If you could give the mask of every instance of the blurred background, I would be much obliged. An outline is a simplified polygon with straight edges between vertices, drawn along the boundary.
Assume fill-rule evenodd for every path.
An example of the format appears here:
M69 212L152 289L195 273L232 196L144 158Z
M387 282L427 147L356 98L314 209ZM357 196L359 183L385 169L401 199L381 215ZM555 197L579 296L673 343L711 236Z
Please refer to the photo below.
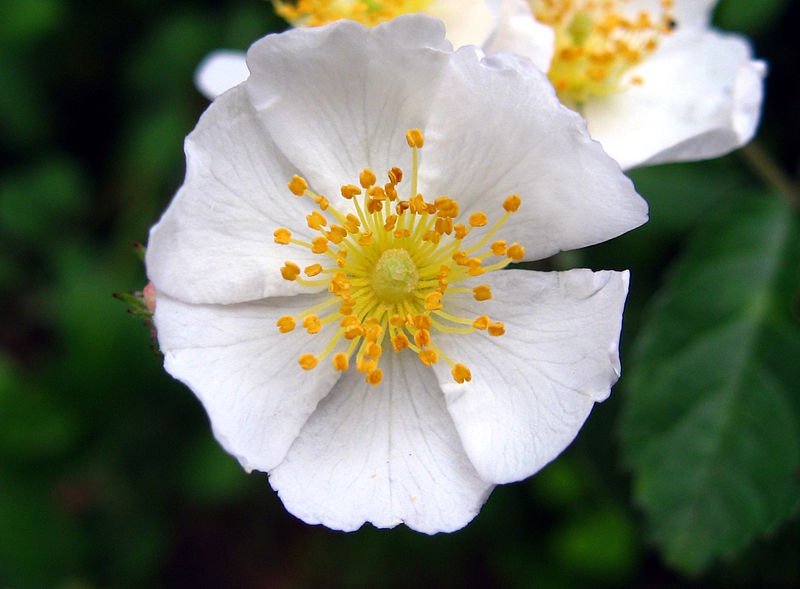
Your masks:
M549 267L632 268L633 278L622 342L624 374L608 401L597 407L576 441L561 457L530 480L497 488L477 518L459 533L429 537L400 528L342 534L302 523L286 512L262 473L247 474L213 440L207 419L195 396L163 371L148 328L111 293L142 289L147 279L134 251L183 179L182 141L208 103L193 86L194 67L213 48L244 49L260 35L286 27L261 0L195 1L4 0L0 13L0 545L0 588L185 587L463 586L598 587L800 587L800 327L800 236L795 182L800 161L799 3L786 0L722 0L714 16L717 27L750 35L757 55L769 62L765 108L757 144L720 160L639 170L631 175L651 207L650 224L613 242L550 260ZM720 344L702 336L731 323L746 334ZM708 421L684 419L693 402L710 409Z

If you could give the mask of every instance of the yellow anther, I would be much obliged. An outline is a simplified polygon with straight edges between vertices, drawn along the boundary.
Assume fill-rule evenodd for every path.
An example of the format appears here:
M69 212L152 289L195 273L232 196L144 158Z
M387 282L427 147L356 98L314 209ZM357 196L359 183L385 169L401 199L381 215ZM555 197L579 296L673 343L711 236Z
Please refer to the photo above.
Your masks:
M441 299L442 297L442 293L438 291L434 291L426 295L424 305L426 310L430 311L442 309Z
M366 325L365 323L364 330L364 335L365 339L369 342L377 342L380 338L383 330L380 325L374 324Z
M430 332L426 329L420 329L415 332L414 336L414 340L418 347L425 347L430 345L431 339Z
M430 366L438 361L438 355L436 351L432 349L425 349L420 351L418 355L420 359L426 366Z
M630 82L633 85L640 86L644 84L644 79L640 76L635 76L631 77Z
M432 323L431 316L424 314L418 314L413 317L413 325L418 329L430 329Z
M299 365L305 370L311 370L318 364L318 360L313 354L307 353L301 355L298 360Z
M364 336L364 329L357 325L352 325L344 328L344 337L349 340L352 340L356 338Z
M289 281L293 281L299 276L300 272L300 267L295 263L290 261L286 261L284 265L280 270L283 278Z
M473 227L482 227L488 224L488 219L487 215L483 212L479 211L470 215L469 220L469 224Z
M371 360L367 360L364 358L359 358L357 361L356 367L359 372L369 372L375 370L377 367L377 362Z
M369 344L366 351L365 355L370 358L377 361L381 357L382 353L382 346L379 344L374 342Z
M392 184L398 184L402 181L403 175L402 170L398 167L394 167L389 170L388 175L389 179Z
M397 219L398 219L396 215L390 215L386 220L384 224L383 228L385 232L389 232L393 230L396 225Z
M465 238L468 233L469 233L469 229L463 224L456 224L453 226L455 238L460 240Z
M505 256L507 252L507 244L505 240L497 240L491 244L490 248L493 254L499 256Z
M434 230L428 230L423 234L422 239L423 242L430 242L435 244L439 243L441 238L441 234Z
M337 257L336 260L337 266L341 267L339 268L344 268L346 264L346 260L345 257Z
M383 373L381 369L375 369L368 372L366 376L366 382L373 386L377 386L382 381Z
M385 191L382 187L378 186L373 186L366 192L369 196L376 200L386 200L387 197Z
M274 241L279 244L289 244L292 234L288 229L284 228L279 228L273 232L274 237Z
M506 198L503 204L503 208L508 212L516 212L519 208L521 204L521 198L516 194L512 194Z
M441 279L446 277L450 274L451 270L450 266L445 265L441 265L439 271L439 273L435 277Z
M332 225L329 231L324 234L332 243L337 244L341 243L347 235L347 231L344 227L337 225Z
M318 236L312 240L312 245L311 252L319 254L324 253L328 251L328 241L326 237L322 236Z
M283 316L278 319L276 324L279 329L280 333L287 333L293 331L296 325L295 321L292 317L288 316Z
M319 197L315 199L319 206L322 211L326 211L329 206L329 202L325 196L319 196Z
M400 239L405 238L410 236L410 231L406 229L397 229L399 230L395 230L393 234L395 238Z
M455 381L460 384L471 381L471 373L469 369L464 365L460 363L456 363L453 367L452 371L452 375Z
M520 261L524 258L525 252L524 247L517 243L513 243L508 249L506 255L514 261Z
M341 186L341 193L343 197L347 199L351 199L356 196L361 194L361 188L352 184L351 184Z
M501 322L490 322L488 325L488 332L490 336L502 336L505 332L504 324Z
M411 129L406 132L406 139L408 143L409 147L416 148L422 148L424 144L424 140L422 132L416 128L415 129Z
M435 229L437 233L442 234L451 234L453 230L453 223L451 218L437 218L435 224Z
M313 211L311 214L306 216L308 226L312 229L317 230L327 225L327 221L323 215L317 211Z
M370 213L375 213L381 211L383 207L383 201L374 199L367 200L367 211Z
M345 372L349 367L349 359L347 355L343 353L336 353L333 358L333 363L335 370Z
M366 189L374 185L377 179L375 174L368 168L364 168L361 172L359 176L359 180L362 187Z
M356 315L348 314L343 317L340 322L340 327L347 327L355 325L360 325L360 321Z
M308 188L308 185L305 179L297 175L294 175L291 180L288 184L290 191L297 196L303 196L305 192Z
M307 276L312 277L317 275L321 273L323 269L320 264L313 264L305 267L304 272Z
M488 325L489 325L490 321L489 317L484 315L485 316L480 316L476 318L473 322L473 327L477 329L482 330L487 329Z
M360 228L360 222L359 218L355 215L351 213L346 215L346 219L349 224L353 225L358 228L359 226Z
M468 259L468 255L465 251L461 250L455 252L452 256L452 258L457 264L462 266L467 265Z
M393 184L389 183L384 185L384 190L386 195L390 201L394 201L398 198L398 194Z
M390 324L395 327L402 328L406 323L406 319L402 316L398 314L393 314L390 319Z
M371 231L366 231L361 234L358 240L359 245L368 246L373 244L373 237Z
M473 292L475 300L479 301L483 301L488 300L492 298L492 294L489 285L480 285L473 288Z
M409 345L409 341L405 334L400 333L391 338L391 341L393 348L396 352L400 352L401 350L406 349Z
M410 209L410 205L411 206L409 201L399 201L396 205L396 211L398 215L402 215L405 211Z
M306 328L309 334L315 334L320 331L322 326L321 322L317 316L312 314L305 317L303 321L303 327Z

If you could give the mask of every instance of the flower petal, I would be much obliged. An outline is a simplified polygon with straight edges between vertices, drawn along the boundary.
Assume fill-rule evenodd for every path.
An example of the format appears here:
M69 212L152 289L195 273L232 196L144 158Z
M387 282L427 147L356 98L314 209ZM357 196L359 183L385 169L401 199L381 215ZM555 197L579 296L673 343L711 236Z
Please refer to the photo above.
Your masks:
M248 78L249 74L243 52L230 50L217 50L206 56L196 69L195 74L195 86L205 97L211 100L244 81Z
M497 24L497 16L493 14L486 0L435 0L425 10L426 14L440 19L445 23L447 39L456 47L464 45L483 45L493 32Z
M482 479L498 483L517 481L533 474L557 456L574 439L595 402L605 400L620 374L618 347L623 307L628 288L628 273L579 269L563 272L502 271L480 277L494 293L491 304L477 302L471 299L447 300L448 312L468 317L486 314L505 323L505 335L490 338L486 333L436 335L442 350L455 361L468 365L472 375L471 383L454 383L447 365L437 364L436 371L465 450Z
M629 72L629 78L637 76L644 80L642 84L610 97L589 101L583 111L592 134L625 169L639 165L717 157L747 143L753 136L760 117L763 78L765 71L763 63L751 60L751 51L747 42L741 37L709 31L704 33L678 33L666 40L657 51L640 65Z
M430 103L449 57L450 45L444 39L442 22L419 14L400 17L371 29L350 21L342 21L314 29L294 29L278 36L270 35L255 43L248 52L248 64L252 73L246 85L260 118L292 162L314 189L328 195L338 195L340 185L357 181L360 170L368 166L381 176L396 163L398 155L407 155L408 149L404 136L406 129L424 126Z
M718 0L677 0L668 11L681 29L692 29L699 30L709 27L712 11ZM652 16L663 14L663 0L629 0L619 6L627 16L634 17L642 12L646 12Z
M312 201L293 197L286 185L293 171L255 117L243 88L239 87L220 97L208 108L185 143L187 169L185 181L159 222L151 229L146 259L148 275L158 291L187 302L206 303L236 303L297 292L296 284L282 280L279 269L288 257L302 265L317 262L319 257L299 248L287 249L274 243L273 230L287 225L302 238L308 238L310 230L304 228L305 215L310 212Z
M504 53L484 58L478 49L467 47L458 51L431 109L420 168L420 187L429 199L444 194L457 199L464 218L479 208L489 212L499 210L506 195L517 193L522 197L522 208L502 227L503 238L524 243L528 259L539 259L563 250L586 246L606 240L637 227L647 220L647 205L636 193L631 182L588 134L581 117L560 104L547 78L528 63Z
M334 385L339 375L330 362L324 362L307 373L297 364L300 354L314 351L312 338L297 333L280 334L275 323L280 316L296 314L318 302L323 295L273 298L258 302L235 305L188 305L158 292L154 318L166 371L189 387L201 401L209 416L216 437L225 449L236 457L246 469L270 470L281 461L303 425L318 403ZM335 327L328 326L313 338L328 342Z
M530 59L538 69L544 72L548 71L554 50L555 35L551 28L536 21L531 12L529 0L505 0L502 5L498 26L492 38L484 47L488 52L501 51L512 52Z
M361 373L348 372L315 411L282 463L270 473L270 481L289 511L306 522L348 531L357 529L367 520L380 529L404 523L413 529L427 533L456 530L464 526L477 514L493 486L479 479L463 450L433 373L409 354L389 352L380 359L385 381L376 389L366 384Z

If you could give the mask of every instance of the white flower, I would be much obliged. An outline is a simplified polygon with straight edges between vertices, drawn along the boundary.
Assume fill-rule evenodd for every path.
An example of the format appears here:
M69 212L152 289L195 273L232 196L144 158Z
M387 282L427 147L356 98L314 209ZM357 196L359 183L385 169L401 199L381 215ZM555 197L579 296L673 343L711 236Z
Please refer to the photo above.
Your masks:
M493 49L514 51L533 59L537 64L546 63L549 76L565 103L577 109L587 120L590 133L625 169L639 165L717 157L747 143L753 136L759 122L766 66L753 58L749 42L738 35L721 33L709 27L714 0L529 0L505 0L503 14L515 13L515 20L504 18L493 43ZM544 43L531 43L530 36L541 29L530 29L531 6L536 19L553 30L556 41L543 51Z
M301 2L284 2L280 0L272 0L277 12L295 26L317 26L345 18L373 26L402 14L419 12L442 19L446 25L447 39L456 47L469 44L491 48L497 33L498 23L503 22L503 27L513 27L515 38L513 49L522 54L533 56L545 55L552 43L552 31L531 19L529 10L521 12L517 9L498 0L375 0L368 3L352 0L305 0ZM210 100L245 80L249 74L245 61L244 53L231 50L218 50L208 55L200 64L195 73L195 85ZM543 69L547 67L549 57L536 63ZM512 48L509 41L506 50Z
M619 375L618 342L628 272L499 270L514 260L530 260L603 241L646 222L646 205L619 168L587 134L582 118L560 104L545 76L519 60L488 58L473 47L453 53L438 20L415 14L370 29L350 21L265 37L248 51L249 79L213 102L186 141L187 179L151 233L146 262L158 298L154 318L167 371L190 387L206 407L217 440L248 469L265 470L288 510L305 521L351 531L368 521L381 528L402 524L427 533L459 529L474 517L495 484L523 479L543 467L572 441L595 402L605 399Z

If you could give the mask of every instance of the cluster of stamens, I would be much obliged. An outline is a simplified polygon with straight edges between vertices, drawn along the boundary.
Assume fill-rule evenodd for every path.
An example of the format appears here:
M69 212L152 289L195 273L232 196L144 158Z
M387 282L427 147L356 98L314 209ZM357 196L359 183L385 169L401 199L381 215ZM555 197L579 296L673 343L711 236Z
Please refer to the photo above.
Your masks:
M276 13L295 26L319 26L341 19L355 20L369 26L373 26L389 20L401 14L418 12L422 12L433 0L297 0L293 1L273 0Z
M625 0L531 0L532 10L537 20L553 28L555 35L555 51L548 75L563 102L579 109L590 97L610 95L621 90L623 75L657 49L661 36L670 33L676 24L671 14L674 0L660 0L660 14L654 16L643 10L634 16L624 13ZM639 76L632 76L628 83L641 86L645 80Z
M514 193L503 200L504 214L483 235L462 246L462 242L475 229L485 228L489 222L486 212L473 212L466 223L455 223L460 208L455 200L443 195L428 203L417 190L419 150L423 147L423 134L416 128L405 133L412 154L412 173L407 199L400 199L398 188L403 179L403 171L395 166L388 171L388 182L381 186L372 170L366 168L359 174L359 183L340 186L341 197L352 205L349 213L342 212L325 197L310 190L305 179L295 175L287 186L296 197L310 197L318 207L305 218L309 229L319 234L309 242L294 238L287 227L274 230L275 243L301 246L320 256L322 261L302 268L288 260L281 269L282 278L312 288L326 287L331 297L295 316L282 316L276 323L281 333L289 333L300 323L310 335L319 333L325 326L336 323L333 335L320 354L304 353L297 359L302 369L311 370L330 353L335 370L346 371L355 355L355 366L372 386L380 383L384 375L378 365L386 344L396 352L410 350L427 366L442 360L450 366L453 379L459 383L472 380L469 368L452 360L435 344L432 332L465 333L484 331L493 337L505 333L504 323L491 320L488 315L466 318L446 312L446 297L456 293L471 295L477 302L492 299L490 286L483 284L470 288L456 284L524 259L524 249L520 244L491 239L509 216L518 210L522 200Z

